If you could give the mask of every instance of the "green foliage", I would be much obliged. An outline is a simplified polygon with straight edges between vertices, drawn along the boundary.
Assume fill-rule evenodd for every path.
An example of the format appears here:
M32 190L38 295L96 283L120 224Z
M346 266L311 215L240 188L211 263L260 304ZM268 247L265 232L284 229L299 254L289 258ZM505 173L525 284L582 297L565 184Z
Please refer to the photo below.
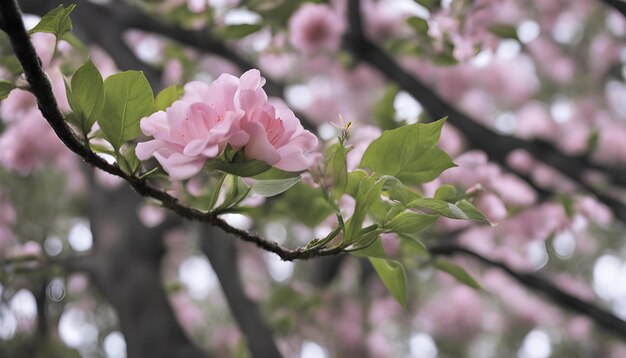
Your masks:
M475 289L482 289L478 282L473 279L463 268L459 266L441 258L437 258L434 262L434 266L440 270L446 272L455 278L455 279L464 284Z
M277 214L283 216L296 220L310 227L314 227L318 225L324 220L334 213L334 208L325 198L321 190L313 188L303 182L297 184L287 191L280 201L273 202L272 211Z
M253 193L268 197L274 196L284 192L302 180L302 176L297 176L297 177L282 179L258 180L251 186L251 190Z
M3 100L7 98L12 90L16 88L16 86L12 83L7 81L1 80L0 81L0 100Z
M361 161L361 167L370 168L377 176L387 175L396 177L405 184L421 184L435 179L445 170L455 166L450 157L436 146L445 120L440 120L429 124L414 124L383 132L381 136L369 145Z
M427 35L428 30L429 26L426 20L423 19L418 17L412 16L407 19L407 23L414 29L417 34L423 36Z
M256 32L262 28L264 24L238 24L234 25L231 25L220 28L217 32L217 34L220 38L228 40L234 40L242 38Z
M370 257L369 260L384 284L397 301L402 305L405 310L408 310L407 277L404 268L400 262L396 261Z
M348 182L347 162L346 160L347 150L342 143L336 143L328 148L325 153L325 161L326 165L325 170L325 177L332 179L333 187L332 193L334 198L338 199L345 193Z
M228 191L223 202L215 209L221 210L233 207L235 206L245 199L250 191L250 189L243 181L240 177L231 175L227 175L226 177L220 184L224 184L228 187ZM215 204L215 199L211 197L210 201L213 201L212 206Z
M419 4L429 10L431 10L435 8L440 6L440 0L415 0L415 2Z
M264 162L256 160L238 161L231 162L220 159L211 159L206 162L205 167L206 170L217 170L242 177L253 177L266 172L271 169L270 165Z
M409 212L403 212L394 217L384 228L394 233L413 235L424 229L433 223L438 219L439 215L432 215L420 214L408 211Z
M399 90L398 86L394 85L389 85L386 89L384 94L380 101L374 105L372 110L374 117L382 129L393 129L398 127L398 124L395 120L395 111L394 104L395 98Z
M147 80L142 72L138 71L127 71L110 76L104 81L105 103L103 115L99 118L98 122L107 139L117 151L124 142L137 137L140 133L139 123L141 119L153 113L155 108L153 92Z
M141 161L137 158L135 152L136 144L130 143L126 145L123 151L123 156L118 158L118 163L122 169L129 174L135 174L141 165Z
M489 31L497 36L501 38L515 39L516 40L518 39L517 32L515 26L507 24L496 24L489 27Z
M105 101L103 79L97 68L89 60L74 72L71 82L71 88L66 88L68 101L71 108L78 118L80 126L84 133L88 133L96 121L101 115Z
M408 204L408 207L419 207L431 210L438 214L452 219L475 220L490 224L490 222L476 207L466 200L461 200L453 204L442 200L429 198L420 198L414 200Z
M183 87L179 85L173 85L164 89L159 92L155 99L155 111L164 111L183 95L184 91Z
M444 201L451 202L457 197L457 191L455 187L451 185L447 184L444 184L437 189L433 198Z
M344 243L349 244L359 239L359 232L366 217L367 213L375 202L380 200L380 195L384 184L384 180L379 180L373 176L363 177L360 182L355 199L356 200L354 212L352 216L346 223L346 229L344 233Z
M64 34L72 30L72 24L69 15L77 5L73 4L65 8L61 5L44 15L36 26L29 31L30 35L37 32L53 33L59 40Z

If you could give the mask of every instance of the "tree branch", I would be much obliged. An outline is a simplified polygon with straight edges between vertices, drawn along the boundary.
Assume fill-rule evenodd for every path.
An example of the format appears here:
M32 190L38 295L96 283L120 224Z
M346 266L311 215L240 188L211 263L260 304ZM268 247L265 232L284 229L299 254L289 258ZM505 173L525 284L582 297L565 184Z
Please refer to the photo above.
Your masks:
M262 316L256 303L249 299L246 294L239 274L236 242L232 240L222 233L209 226L204 225L201 227L202 237L210 238L201 241L201 249L208 258L217 276L228 303L231 313L245 337L252 356L256 358L277 357L282 356L274 342L272 332Z
M430 254L445 256L461 255L468 256L477 260L484 264L501 270L529 289L540 293L547 297L552 302L573 312L586 316L601 327L626 340L626 322L622 320L608 311L592 303L584 301L565 292L558 288L550 281L534 273L518 272L502 262L490 259L471 250L454 244L443 244L429 247Z
M584 181L584 177L588 169L599 170L614 183L626 187L626 168L617 166L613 167L606 167L592 162L586 157L577 157L564 155L550 143L536 140L532 141L527 141L511 136L504 136L482 125L476 120L460 112L440 97L414 76L406 71L381 49L364 37L360 21L360 0L349 0L349 9L348 14L350 25L350 32L347 36L346 46L357 59L367 62L416 98L433 118L448 117L448 121L460 130L467 139L468 143L471 147L485 151L489 156L493 160L510 171L515 172L508 164L506 160L507 155L516 149L522 149L531 154L534 158L555 169L564 175L570 178L607 205L621 221L626 222L626 205L622 202L599 191Z

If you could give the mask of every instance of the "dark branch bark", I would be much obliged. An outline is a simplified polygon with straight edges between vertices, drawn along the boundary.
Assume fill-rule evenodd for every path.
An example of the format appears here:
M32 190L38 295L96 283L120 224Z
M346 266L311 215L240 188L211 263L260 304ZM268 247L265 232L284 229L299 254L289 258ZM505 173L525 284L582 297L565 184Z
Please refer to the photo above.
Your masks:
M237 264L238 258L236 242L219 231L205 225L201 230L203 239L201 245L202 250L209 259L214 270L215 271L227 300L231 313L245 337L252 356L256 358L269 358L282 356L274 342L271 330L263 318L257 304L247 297L240 276Z
M484 264L501 270L526 287L543 295L558 306L587 317L599 326L613 333L622 339L626 339L626 322L622 320L608 311L590 302L586 302L563 291L556 287L553 283L537 274L533 273L518 272L502 262L490 259L471 250L454 244L447 245L436 245L428 248L432 255L443 255L447 256L456 255L461 255L468 256L477 260Z
M621 0L601 0L603 1L608 5L612 7L623 15L626 16L626 2Z
M506 161L507 155L517 149L523 149L530 153L533 157L570 178L607 205L621 221L626 222L626 205L622 202L611 197L597 190L584 181L584 175L588 169L595 169L600 171L616 184L626 187L626 168L617 166L609 168L591 162L588 158L568 156L562 153L550 143L539 141L527 141L511 136L504 136L480 124L475 120L457 110L419 80L406 71L381 49L364 37L360 23L360 0L349 0L349 12L350 32L346 39L346 46L357 59L368 63L385 75L389 79L397 83L401 88L410 93L422 104L427 112L434 118L448 117L448 122L457 127L467 139L468 144L473 148L485 151L492 160L511 171L515 172Z

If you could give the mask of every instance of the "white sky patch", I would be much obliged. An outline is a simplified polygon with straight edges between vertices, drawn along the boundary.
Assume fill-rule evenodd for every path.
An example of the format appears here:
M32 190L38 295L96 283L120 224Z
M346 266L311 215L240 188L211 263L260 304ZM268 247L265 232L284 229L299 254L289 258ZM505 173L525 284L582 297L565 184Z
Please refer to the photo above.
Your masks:
M548 358L552 351L551 342L549 336L543 331L536 329L530 331L523 341L522 346L518 352L518 358Z
M207 297L210 292L217 286L217 278L208 260L202 256L191 256L184 261L180 266L178 272L180 280L185 286L192 298L196 300L201 300Z
M265 234L270 240L275 241L281 244L285 242L287 238L287 230L284 224L277 222L270 222L265 225Z
M491 50L485 50L481 51L475 56L470 60L470 64L476 68L484 68L488 66L491 62L493 58L493 54Z
M422 105L412 96L408 93L404 91L399 91L394 100L393 105L395 113L395 119L398 121L405 121L410 124L416 123L419 116L423 111Z
M556 24L553 29L553 38L558 42L564 44L570 44L575 42L580 39L581 31L581 24L569 17L568 13L563 13L558 19Z
M0 339L7 340L11 339L14 335L17 327L17 322L15 317L12 311L5 305L0 305Z
M75 223L70 230L68 234L68 241L70 245L75 251L79 252L83 252L87 251L91 249L93 244L93 236L89 224L87 220L80 220Z
M514 132L516 127L517 121L515 115L511 112L505 112L498 115L495 120L495 126L501 133L510 135Z
M36 300L32 292L26 289L20 289L12 298L9 304L10 308L17 317L28 319L32 319L36 318L37 314L37 307Z
M609 301L626 301L626 280L623 279L626 277L626 262L611 254L604 254L595 263L593 271L593 287L596 293L602 298Z
M56 256L60 254L62 252L63 248L63 241L57 236L48 236L44 242L43 247L46 253L50 256Z
M261 22L261 16L257 13L256 13L244 8L237 8L226 11L223 20L225 25L250 24L255 24Z
M311 91L307 85L300 84L288 86L285 90L285 96L288 103L295 109L300 110L304 110L310 106L313 100Z
M318 344L314 342L310 341L304 341L301 348L300 354L300 358L324 358L328 357L328 354L324 348Z
M318 135L324 140L329 140L337 136L338 135L338 131L336 127L329 123L322 123L318 128Z
M252 220L248 217L244 215L240 214L232 213L221 215L221 218L225 220L228 224L236 228L243 230L249 230L252 226Z
M576 246L576 242L574 236L571 231L564 231L557 234L554 239L552 243L554 250L558 256L563 259L567 259L572 257L574 253Z
M518 56L521 50L521 46L519 42L515 40L511 39L506 39L501 41L496 51L496 57L503 60L511 60Z
M138 57L143 61L147 63L156 64L162 61L162 48L159 39L153 36L148 35L141 40L136 46L135 51Z
M126 358L126 345L125 340L121 332L117 331L113 331L106 336L103 342L103 347L107 358Z
M280 257L275 254L271 253L267 253L265 256L265 260L267 265L268 271L272 279L279 283L283 283L290 279L293 274L294 268L294 262L283 261Z
M540 27L538 23L532 20L525 20L520 23L517 28L517 33L519 40L523 43L528 43L533 41L539 36L540 32Z
M573 112L572 106L570 100L564 97L560 97L553 102L550 108L550 112L552 116L557 123L563 123L568 121L571 119Z
M438 351L435 343L433 339L430 335L423 333L416 333L411 335L409 342L409 351L412 358L435 358Z
M97 341L98 331L96 327L88 321L84 311L80 310L80 309L69 306L64 311L60 319L58 329L61 340L67 345L74 348L78 348L88 346L93 344Z
M35 15L29 14L25 14L23 17L24 25L27 30L31 29L37 25L41 19L41 17Z
M384 2L385 10L393 13L406 14L419 17L427 20L430 16L430 12L424 7L420 5L417 1L411 0L388 0Z
M545 243L542 241L534 241L529 244L527 250L527 257L533 266L534 270L537 270L544 266L548 261L548 254L546 250Z

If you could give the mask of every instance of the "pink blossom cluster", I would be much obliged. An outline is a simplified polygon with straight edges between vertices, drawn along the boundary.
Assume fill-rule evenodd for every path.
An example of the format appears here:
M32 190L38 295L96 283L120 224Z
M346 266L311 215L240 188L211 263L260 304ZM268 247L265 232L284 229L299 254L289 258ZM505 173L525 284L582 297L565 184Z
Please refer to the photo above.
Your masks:
M311 54L320 50L332 51L337 50L341 41L341 36L346 26L344 19L340 16L328 5L320 4L306 3L297 10L291 17L289 21L289 37L291 45L296 49L305 54Z
M317 147L318 141L315 135L304 129L292 111L282 102L269 100L262 87L265 82L258 70L249 70L239 78L225 73L211 84L196 81L185 84L185 94L164 111L159 111L141 120L141 128L144 134L154 139L137 144L136 153L138 158L145 161L153 155L173 180L187 179L199 173L208 159L219 157L229 144L234 149L242 151L245 159L262 161L282 170L294 172L307 170L312 162L307 155Z

